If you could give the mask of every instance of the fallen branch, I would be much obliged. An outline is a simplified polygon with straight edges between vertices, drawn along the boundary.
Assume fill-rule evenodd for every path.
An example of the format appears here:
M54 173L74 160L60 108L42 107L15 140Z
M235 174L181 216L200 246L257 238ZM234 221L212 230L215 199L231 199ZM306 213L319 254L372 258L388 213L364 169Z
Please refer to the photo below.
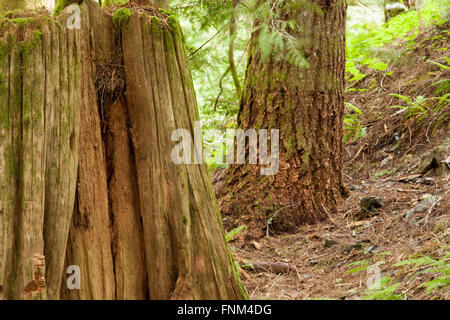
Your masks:
M258 261L256 262L251 262L241 266L244 270L256 272L260 272L283 273L288 273L292 271L297 271L297 268L293 265L288 263L280 262L264 262Z

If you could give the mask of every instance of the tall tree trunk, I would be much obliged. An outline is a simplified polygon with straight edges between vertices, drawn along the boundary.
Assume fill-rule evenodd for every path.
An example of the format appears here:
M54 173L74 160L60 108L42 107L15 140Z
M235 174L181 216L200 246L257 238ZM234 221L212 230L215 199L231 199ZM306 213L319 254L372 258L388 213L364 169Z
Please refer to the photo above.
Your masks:
M225 241L219 211L205 166L178 166L171 162L171 134L175 129L184 128L191 130L198 117L191 76L188 69L179 26L174 17L164 15L157 10L152 14L135 11L123 27L114 26L112 16L95 2L87 1L81 6L81 29L64 29L70 14L64 11L55 20L34 16L32 23L22 24L6 23L0 30L0 206L0 299L59 299L238 299L246 296ZM79 267L81 288L77 290L67 286L69 266Z
M261 176L261 165L237 164L232 166L225 181L217 189L222 214L229 215L227 226L234 227L240 224L246 224L259 230L259 236L263 236L265 227L271 223L271 230L290 231L300 224L306 222L314 222L327 217L327 212L331 213L335 211L337 202L346 192L342 177L342 149L344 101L345 41L346 6L344 0L314 0L312 5L302 7L300 12L291 12L284 15L284 19L296 19L298 26L297 31L287 30L302 43L301 51L310 65L307 69L274 55L264 60L258 47L258 33L253 34L251 49L243 92L238 115L238 127L244 130L253 129L280 129L280 141L279 170L275 175Z

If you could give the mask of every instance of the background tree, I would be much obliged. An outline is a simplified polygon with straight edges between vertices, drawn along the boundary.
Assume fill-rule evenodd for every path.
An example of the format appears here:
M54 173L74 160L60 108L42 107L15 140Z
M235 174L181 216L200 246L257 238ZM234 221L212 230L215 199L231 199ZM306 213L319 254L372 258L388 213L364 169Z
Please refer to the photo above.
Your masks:
M265 227L272 217L276 230L291 230L300 223L320 220L335 212L337 202L346 192L342 178L342 148L344 105L345 39L346 5L344 0L328 1L259 1L253 11L258 18L252 38L245 83L238 116L238 127L244 129L280 129L280 170L275 176L260 176L260 166L248 165L233 165L224 184L217 191L223 215L231 215L231 224L244 223L251 226Z

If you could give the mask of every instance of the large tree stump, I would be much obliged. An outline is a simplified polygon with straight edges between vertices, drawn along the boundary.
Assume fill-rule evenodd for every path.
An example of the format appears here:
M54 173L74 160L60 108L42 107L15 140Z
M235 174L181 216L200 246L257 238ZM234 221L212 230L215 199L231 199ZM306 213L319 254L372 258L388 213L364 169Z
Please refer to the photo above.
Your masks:
M113 23L113 12L102 10L96 2L86 1L81 7L81 29L68 30L65 26L70 13L64 10L56 20L41 13L20 21L11 16L0 30L0 289L0 299L60 298L73 299L236 299L244 296L231 255L226 245L220 215L209 177L204 165L175 165L171 160L171 132L180 128L191 130L198 116L194 90L185 55L180 28L175 18L162 13L155 7L129 6L130 18L117 25ZM71 290L66 286L67 266L79 266L81 273L81 290Z

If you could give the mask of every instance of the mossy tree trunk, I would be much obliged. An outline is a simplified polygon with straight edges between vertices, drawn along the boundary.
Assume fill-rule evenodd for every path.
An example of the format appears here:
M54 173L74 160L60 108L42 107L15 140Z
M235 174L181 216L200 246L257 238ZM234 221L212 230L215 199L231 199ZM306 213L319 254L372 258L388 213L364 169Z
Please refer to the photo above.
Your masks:
M0 52L1 73L0 96L0 105L2 116L0 144L0 186L1 190L0 213L0 297L13 299L46 297L44 274L45 266L50 272L50 283L56 273L62 274L63 259L70 223L75 192L78 157L79 107L81 103L81 94L79 76L79 52L75 46L79 33L63 30L54 22L48 23L46 19L37 17L29 21L7 22L1 31Z
M233 165L222 185L217 187L219 202L223 215L228 215L227 224L230 228L245 224L259 231L258 236L264 236L270 218L277 213L271 225L272 231L292 231L301 223L318 221L327 217L329 213L335 212L337 203L346 192L342 177L342 150L344 103L345 39L346 5L344 0L327 1L315 0L312 5L302 7L300 12L288 12L282 17L287 20L296 19L298 26L297 31L288 30L302 45L301 50L310 66L307 68L288 62L277 54L263 60L258 46L258 33L253 34L244 87L238 115L238 127L244 130L253 129L280 129L280 141L279 170L275 175L261 176L261 165L239 164Z
M245 295L238 278L232 257L226 245L221 220L209 176L204 166L178 166L171 162L171 134L176 129L183 128L191 130L198 117L192 81L187 64L180 30L175 18L155 10L153 15L135 11L121 29L114 25L112 17L95 2L85 1L81 8L81 29L66 30L65 24L69 15L65 10L55 19L35 17L25 24L6 23L0 34L0 299L170 299L240 299ZM79 266L81 273L81 290L71 290L66 286L68 266Z

